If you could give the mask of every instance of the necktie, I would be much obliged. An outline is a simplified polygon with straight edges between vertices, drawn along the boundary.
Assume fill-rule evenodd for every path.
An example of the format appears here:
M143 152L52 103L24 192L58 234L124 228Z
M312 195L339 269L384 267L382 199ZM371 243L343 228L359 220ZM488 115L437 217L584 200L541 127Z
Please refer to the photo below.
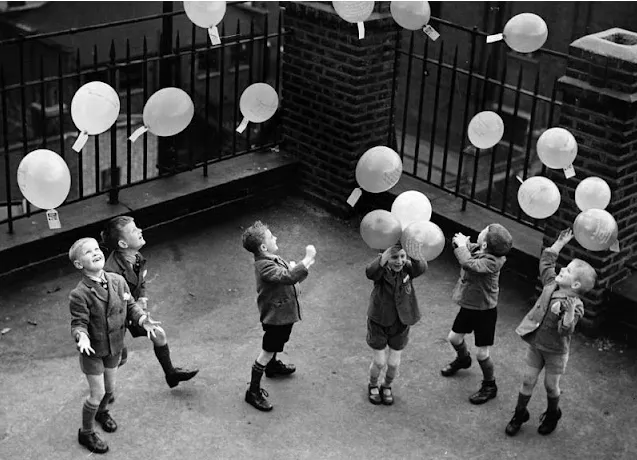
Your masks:
M141 254L136 254L135 257L135 262L133 266L134 271L136 274L140 274L139 273L141 266L142 259L140 255Z
M105 279L101 279L99 283L100 283L101 287L106 290L107 290L108 286L108 284L106 280Z

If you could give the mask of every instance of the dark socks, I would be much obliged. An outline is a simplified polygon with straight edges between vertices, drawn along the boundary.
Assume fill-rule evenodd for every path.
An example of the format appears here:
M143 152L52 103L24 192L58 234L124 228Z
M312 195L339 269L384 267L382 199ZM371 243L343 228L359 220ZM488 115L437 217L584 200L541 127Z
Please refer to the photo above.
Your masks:
M84 403L82 410L82 432L92 432L94 428L94 419L99 407L100 406L92 404L87 398Z
M170 352L167 344L161 346L155 346L154 349L155 354L163 370L166 375L171 374L174 370L170 357Z
M383 385L385 387L391 387L391 385L396 375L398 370L398 366L394 366L388 365L387 368Z
M255 360L254 365L253 363L252 369L250 387L250 391L256 392L260 389L260 385L261 379L265 370L265 366L262 365Z
M516 411L520 411L525 410L531 398L531 395L525 395L519 392L518 396L518 400L516 408Z
M457 353L459 358L464 358L469 356L469 353L466 344L467 343L463 340L459 345L454 344L453 342L451 343L453 347Z
M113 392L106 392L99 405L97 412L102 412L107 410L107 405L109 401L113 394Z
M273 356L269 362L268 365L274 365L276 361L277 353L276 351L273 355Z
M492 361L490 357L488 357L484 360L478 360L478 362L482 370L484 376L484 380L487 381L494 381L494 366Z
M547 396L547 401L548 403L547 408L547 412L557 412L558 410L560 396L554 397Z

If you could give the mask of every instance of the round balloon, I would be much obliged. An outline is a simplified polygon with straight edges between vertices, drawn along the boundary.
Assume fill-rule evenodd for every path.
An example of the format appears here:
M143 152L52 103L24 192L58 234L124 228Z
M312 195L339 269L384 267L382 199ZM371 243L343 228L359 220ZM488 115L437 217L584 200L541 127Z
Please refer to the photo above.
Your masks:
M170 87L161 89L156 92L149 98L144 107L143 114L144 125L155 135L165 137L177 134L184 130L190 123L194 115L194 105L189 95L184 91L178 88Z
M574 236L580 245L586 249L593 251L603 251L609 249L617 239L618 235L618 227L614 218L607 211L600 209L590 209L580 213L575 220L573 227Z
M545 177L540 176L537 176L526 179L520 186L518 193L518 202L521 208L526 214L535 219L543 219L549 217L557 211L561 201L561 196L559 190L553 181Z
M581 211L586 211L590 209L605 209L610 202L611 196L611 190L606 181L598 177L588 177L580 182L576 188L575 193L575 202Z
M540 16L530 13L523 13L515 16L508 21L505 26L503 32L503 38L509 47L518 52L523 53L531 53L541 48L547 40L548 34L548 28L545 22Z
M412 223L419 221L429 221L432 214L432 207L428 198L421 192L411 190L404 192L397 196L392 205L391 212L399 221L404 229Z
M67 197L70 191L71 179L69 168L63 158L53 151L45 149L38 149L27 154L20 162L17 172L17 181L20 189L25 198L36 207L43 209L54 209L61 205Z
M394 186L400 179L402 172L402 162L399 155L391 148L384 146L376 146L365 152L358 161L356 168L356 180L361 188L371 193L380 193L388 190Z
M422 29L429 21L431 16L431 12L429 4L427 1L391 1L390 6L390 11L392 16L398 25L408 30L415 30Z
M332 4L336 12L341 18L350 23L355 23L362 22L368 19L372 13L374 8L374 1L333 1Z
M71 116L74 123L79 130L90 135L95 135L103 133L107 130L116 122L120 112L120 102L118 94L112 87L105 83L98 81L94 81L85 84L77 90L72 99L71 104Z
M242 94L240 100L240 110L243 116L251 122L256 123L260 123L268 120L274 115L278 107L279 100L276 92L272 86L264 83L255 83L246 88Z
M502 139L504 132L504 123L501 117L496 113L492 111L484 111L475 115L470 122L468 128L468 137L471 143L476 147L482 149L490 148L496 145Z
M578 147L577 143L573 135L567 129L556 127L547 130L540 136L537 142L536 148L538 156L544 165L553 169L564 169L571 165L577 155Z
M367 214L362 220L360 226L361 237L370 248L375 249L384 250L390 247L399 241L401 236L402 230L400 223L389 211L383 210L374 210Z
M430 261L436 258L443 252L445 243L445 238L443 233L439 226L429 221L414 222L404 229L401 239L401 243L408 256L418 260L423 260Z
M184 1L184 9L187 16L193 23L199 27L208 29L209 28L215 26L222 21L226 11L226 1L210 0L205 1Z

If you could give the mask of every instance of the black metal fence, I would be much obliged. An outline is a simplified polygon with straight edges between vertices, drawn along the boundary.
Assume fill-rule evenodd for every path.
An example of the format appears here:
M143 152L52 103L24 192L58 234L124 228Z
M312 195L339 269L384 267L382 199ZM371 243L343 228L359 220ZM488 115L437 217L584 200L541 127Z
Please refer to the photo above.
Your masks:
M111 203L117 203L120 189L182 171L200 168L206 177L211 163L277 145L279 140L278 117L258 126L252 125L240 135L235 130L242 118L239 108L239 97L245 88L254 82L267 82L280 93L280 74L283 39L282 10L278 8L271 14L244 14L231 28L224 22L220 29L221 45L211 45L207 32L191 24L183 11L172 11L172 2L163 2L165 12L138 18L55 32L11 38L0 41L0 52L5 58L0 73L0 98L2 122L0 129L0 185L0 225L6 224L9 232L13 232L14 221L40 211L32 208L19 191L16 174L20 160L31 151L40 148L52 149L65 159L71 172L72 186L65 205L101 194L108 194ZM109 131L90 139L80 154L70 149L78 133L72 122L70 112L71 99L80 86L94 80L105 81L118 92L121 104L120 118ZM158 89L171 86L180 87L190 95L195 107L195 116L186 130L170 138L159 138L147 132L134 145L126 139L141 124L144 102Z
M395 117L395 145L403 160L404 172L463 198L463 210L468 201L516 220L533 228L541 229L544 221L535 221L522 212L517 202L518 178L523 179L546 172L535 152L535 144L542 131L558 124L561 105L557 79L565 74L567 54L542 49L526 56L512 51L503 43L486 44L486 33L475 28L468 28L432 17L432 24L442 36L434 43L421 32L397 31L402 34L397 55L396 94L393 110ZM470 145L465 129L474 115L487 109L500 115L505 125L504 137L494 148L481 150Z

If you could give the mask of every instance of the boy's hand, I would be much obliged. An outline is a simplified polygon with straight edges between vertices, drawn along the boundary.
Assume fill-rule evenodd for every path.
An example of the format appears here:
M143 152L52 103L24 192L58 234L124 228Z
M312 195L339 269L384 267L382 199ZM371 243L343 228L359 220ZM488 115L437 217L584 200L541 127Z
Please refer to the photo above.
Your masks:
M315 258L316 254L316 250L314 246L313 245L309 245L307 246L306 247L306 258L313 259Z
M296 264L294 261L290 261L289 264L291 269L295 268Z
M551 306L551 312L555 314L556 315L560 315L561 311L561 302L559 301L555 301Z
M456 233L453 238L452 241L454 245L459 246L465 246L469 243L470 239L469 237L461 233Z
M147 310L147 306L148 298L144 297L140 297L139 299L138 297L138 302L139 302L141 307L145 310Z
M388 248L381 254L380 264L381 266L385 266L391 256L391 248L392 247Z
M162 328L158 326L162 322L151 320L150 316L146 316L141 325L147 332L147 336L150 340L152 334L152 337L156 337L155 330L158 329L162 331L163 332Z
M85 353L90 357L91 353L95 353L94 349L92 349L89 337L84 333L80 333L80 337L78 342L77 343L77 347L81 354L82 353L87 352Z
M562 245L562 247L566 246L570 241L573 237L573 232L571 228L564 229L566 230L561 231L556 241L556 243L558 243Z

